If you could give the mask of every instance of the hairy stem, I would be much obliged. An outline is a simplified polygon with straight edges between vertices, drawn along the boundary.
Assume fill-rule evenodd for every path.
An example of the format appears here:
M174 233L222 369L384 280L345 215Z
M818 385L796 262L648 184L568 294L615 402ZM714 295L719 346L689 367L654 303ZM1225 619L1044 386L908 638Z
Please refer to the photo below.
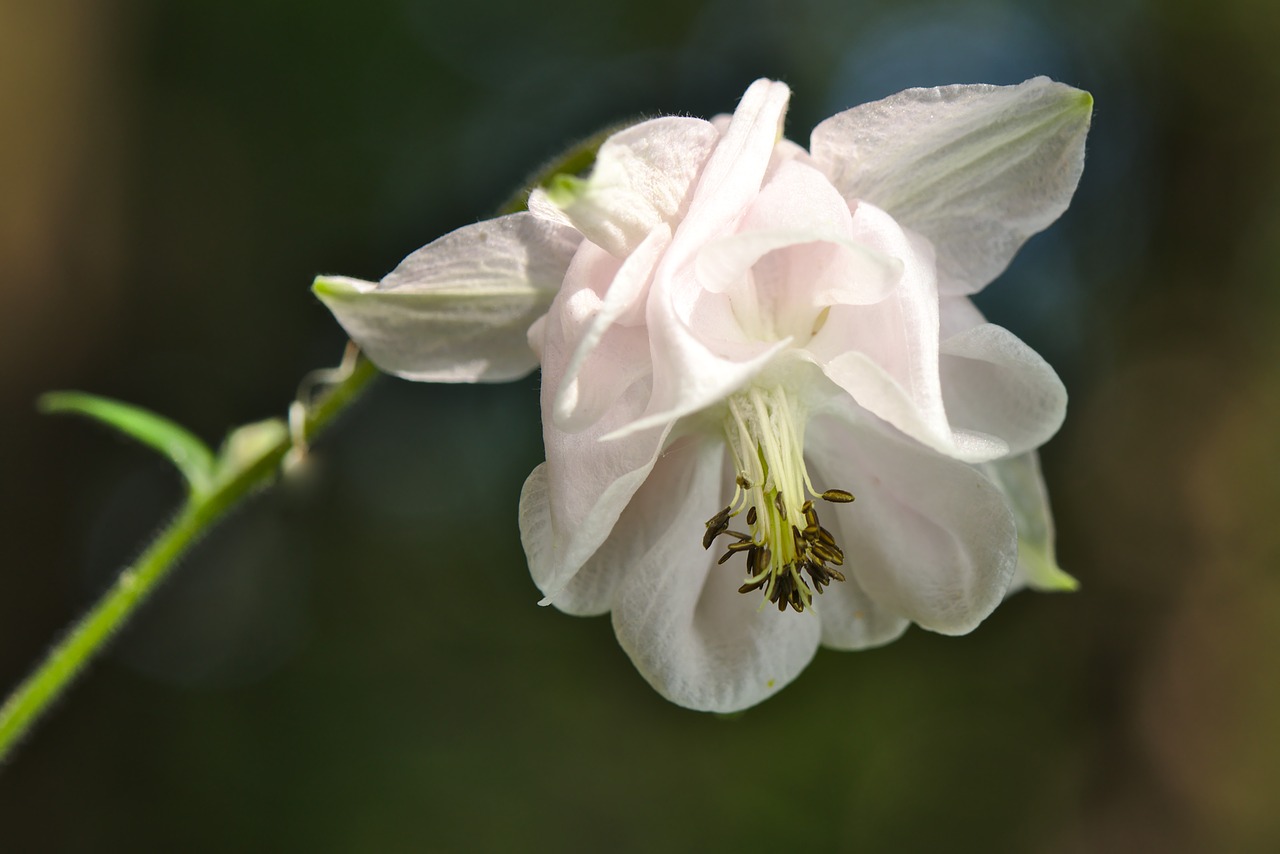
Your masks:
M134 563L122 571L111 587L50 651L36 670L13 691L0 709L0 762L5 758L26 733L121 626L125 624L142 601L163 581L185 552L237 504L257 490L270 484L286 458L299 452L359 395L378 370L364 358L307 409L294 431L281 431L281 437L257 450L207 490L193 491L177 517L165 528Z

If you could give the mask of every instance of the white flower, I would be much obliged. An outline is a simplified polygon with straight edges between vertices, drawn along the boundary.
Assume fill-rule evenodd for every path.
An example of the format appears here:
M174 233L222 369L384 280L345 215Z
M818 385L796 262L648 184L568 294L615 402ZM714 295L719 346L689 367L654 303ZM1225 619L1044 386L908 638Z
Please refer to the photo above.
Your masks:
M835 115L813 130L809 152L781 136L789 89L766 79L751 85L731 119L658 118L620 131L603 143L589 178L561 177L530 196L529 211L463 228L418 251L379 284L322 277L315 290L382 369L415 379L463 381L509 379L534 367L523 332L542 366L545 462L530 475L521 498L520 526L533 577L550 604L574 614L611 613L618 639L646 679L671 701L700 710L733 711L760 702L795 677L820 646L854 650L893 641L911 623L948 635L969 632L999 603L1014 580L1019 530L1035 543L1018 581L1044 587L1066 585L1052 558L1052 527L1033 450L1054 434L1064 417L1066 394L1052 368L1008 331L986 323L967 298L1002 271L1022 243L1064 211L1079 179L1092 99L1078 90L1040 78L1013 87L963 86L912 90Z

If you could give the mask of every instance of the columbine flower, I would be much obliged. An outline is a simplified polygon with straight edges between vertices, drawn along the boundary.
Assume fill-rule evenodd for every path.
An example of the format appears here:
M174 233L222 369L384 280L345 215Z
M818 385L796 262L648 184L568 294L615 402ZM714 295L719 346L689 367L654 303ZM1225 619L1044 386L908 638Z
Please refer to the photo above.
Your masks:
M379 284L323 277L315 290L381 368L416 380L463 381L507 379L541 364L546 462L531 473L521 497L520 526L533 577L549 603L574 615L611 612L617 637L646 679L670 700L697 709L732 711L758 703L795 677L820 646L854 650L893 641L911 623L945 634L968 633L999 603L1015 577L1019 530L1033 543L1019 578L1037 587L1067 584L1053 563L1049 514L1033 452L1061 425L1067 396L1052 368L1008 331L986 323L967 297L1000 274L1020 245L1065 210L1079 177L1092 100L1083 92L1040 78L1013 87L963 86L912 90L835 115L814 129L809 151L781 137L789 89L766 79L751 85L731 118L657 118L616 133L601 146L589 177L561 176L529 197L529 211L465 227L416 252Z

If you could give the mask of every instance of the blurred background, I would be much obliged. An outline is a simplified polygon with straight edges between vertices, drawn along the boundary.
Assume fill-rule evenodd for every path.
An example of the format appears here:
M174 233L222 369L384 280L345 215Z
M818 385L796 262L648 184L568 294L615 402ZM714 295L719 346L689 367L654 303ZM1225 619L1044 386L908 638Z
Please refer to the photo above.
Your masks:
M35 414L39 392L74 387L156 408L216 443L231 425L283 413L305 371L337 363L345 338L307 286L320 271L376 279L419 244L490 214L529 171L574 140L629 116L728 112L755 76L783 78L794 90L787 132L802 143L817 120L911 85L1018 81L1042 73L1094 92L1096 109L1084 178L1072 210L1028 246L980 304L1054 363L1073 396L1065 428L1043 452L1065 567L1083 582L1077 595L1017 594L971 636L951 640L914 629L892 646L858 655L823 651L794 686L732 721L669 706L634 672L605 619L578 620L537 606L515 528L519 485L541 457L536 376L505 386L454 388L383 380L318 446L305 471L243 509L206 542L0 772L0 847L7 851L1164 851L1280 851L1280 524L1280 60L1280 20L1268 2L787 0L413 2L0 0L0 683L7 692L179 504L182 488L163 461L87 422Z

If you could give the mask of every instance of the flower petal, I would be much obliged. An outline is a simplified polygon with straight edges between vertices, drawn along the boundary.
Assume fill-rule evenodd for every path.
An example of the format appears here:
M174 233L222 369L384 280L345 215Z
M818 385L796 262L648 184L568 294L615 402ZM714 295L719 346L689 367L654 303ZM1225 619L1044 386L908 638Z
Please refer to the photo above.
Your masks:
M589 243L583 245L571 265L557 303L563 309L551 311L565 326L565 337L576 344L556 390L552 415L558 427L571 431L583 429L596 421L632 382L651 371L647 331L634 322L617 326L633 314L643 319L643 304L655 266L672 237L667 225L658 225L619 266L616 259Z
M854 238L872 249L902 262L902 274L890 295L876 304L832 306L826 322L807 347L828 377L850 394L861 406L913 438L942 453L969 462L983 461L1008 454L1008 445L993 436L954 429L948 420L939 361L939 306L931 247L928 242L900 227L888 214L868 203L859 203L853 212Z
M982 324L948 338L941 345L941 380L947 416L954 429L993 436L1008 446L1010 454L1020 454L1040 446L1056 433L1065 418L1067 394L1061 380L1045 360L1009 331L992 324Z
M684 117L664 117L639 123L610 136L599 149L591 175L585 180L563 175L549 189L546 196L563 210L566 216L588 239L620 258L628 255L658 225L676 220L684 213L699 174L720 137L714 126L707 121Z
M678 245L673 247L673 253L681 262L725 225L738 217L759 191L782 132L790 91L785 84L760 78L748 88L703 171L687 214L678 231Z
M711 241L697 255L697 274L704 288L713 292L733 292L736 310L743 301L761 304L756 312L784 316L803 311L811 315L824 306L843 303L862 304L879 301L888 293L902 271L900 262L852 239L852 220L848 206L822 174L798 159L784 159L741 219L734 234ZM769 253L777 253L749 278L748 273ZM814 317L807 316L805 325L811 329Z
M522 541L534 581L541 591L556 590L554 597L548 597L541 603L553 605L562 612L582 616L592 616L606 613L611 607L615 590L622 575L622 566L615 549L609 546L618 540L611 536L567 582L555 576L555 560L546 462L542 463L528 476L521 493L519 519Z
M1018 563L1009 593L1026 586L1041 591L1072 591L1078 589L1080 583L1057 565L1054 542L1054 525L1037 453L1033 452L977 466L1000 490L1011 508L1018 532Z
M690 326L690 320L703 291L694 272L694 258L707 241L734 221L759 192L781 134L790 92L786 85L761 78L748 88L701 175L687 214L676 231L671 244L655 274L646 318L651 340L654 365L654 393L644 417L615 431L607 438L614 439L672 421L718 401L760 371L789 342L744 347L727 357L708 348Z
M546 311L556 293L580 239L578 232L523 212L463 227L412 253L378 284L344 277L317 277L312 289L380 369L408 379L443 382L505 381L528 374L537 364L525 336L531 324Z
M821 620L821 642L823 646L834 649L852 651L882 646L900 637L911 623L904 616L879 603L864 590L858 579L857 568L852 564L858 548L850 548L858 533L846 537L839 513L820 508L821 523L846 550L845 581L832 583L814 600L814 609ZM810 466L814 472L822 471L816 466Z
M857 420L851 406L838 414L815 417L807 431L807 448L815 481L853 491L856 502L823 509L822 516L836 515L844 537L845 568L879 606L933 631L955 635L970 632L999 604L1008 587L1017 562L1017 537L1013 519L999 490L972 467L934 453L910 441Z
M522 532L533 578L549 599L553 600L608 538L624 508L649 474L673 425L668 423L632 432L625 439L603 442L600 437L636 421L650 398L651 384L647 377L619 382L613 400L592 425L575 432L564 431L550 418L543 417L543 434L547 461L541 489L531 481L521 508ZM542 327L543 384L541 398L542 412L550 414L573 350L558 310L562 294ZM636 359L647 360L647 350L642 337ZM536 509L538 502L546 502L547 510Z
M679 705L703 711L734 712L761 702L792 680L809 663L819 644L820 621L813 615L759 608L759 598L736 593L742 578L731 566L714 566L716 556L701 549L706 519L727 502L726 486L732 483L722 442L703 442L694 453L663 457L643 489L668 507L669 528L649 533L618 587L612 613L617 638L643 676L663 696Z
M608 538L623 511L651 471L670 428L655 428L633 434L624 440L599 442L601 433L615 427L615 419L607 418L582 433L567 433L548 426L543 433L548 457L540 491L530 483L522 500L520 516L522 535L534 579L549 601L553 600ZM643 383L633 386L615 408L621 414L642 405L649 392ZM537 506L546 503L545 511Z
M907 90L879 101L852 108L818 124L810 138L813 158L847 199L868 200L935 243L942 293L972 293L982 288L1004 270L1022 243L1054 221L1068 206L1083 168L1084 142L1090 121L1093 98L1087 93L1040 76L1016 86L969 85Z

